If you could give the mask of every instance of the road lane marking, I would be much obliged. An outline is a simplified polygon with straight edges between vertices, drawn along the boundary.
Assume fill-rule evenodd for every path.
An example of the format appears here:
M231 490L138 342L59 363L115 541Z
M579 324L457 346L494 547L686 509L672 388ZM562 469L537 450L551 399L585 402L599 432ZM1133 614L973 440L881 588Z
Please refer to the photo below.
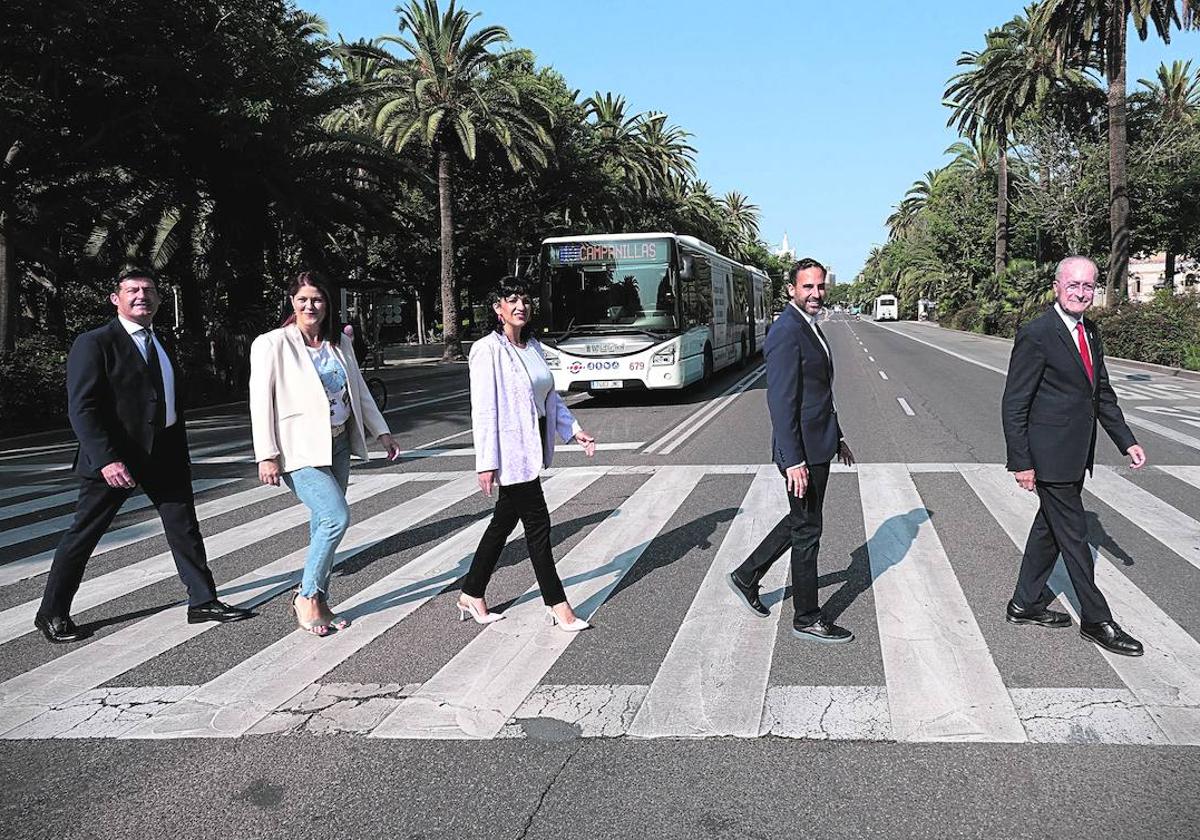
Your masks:
M907 416L914 416L914 412L905 399L901 397L898 397L897 400L901 408Z
M1196 568L1200 570L1200 523L1119 474L1111 467L1096 464L1091 478L1086 482L1085 489Z
M78 614L142 588L172 577L177 573L172 554L169 550L85 580L72 600L73 611ZM301 525L311 519L310 510L303 504L296 504L261 518L257 518L211 536L205 540L206 556L210 562ZM34 599L0 612L0 645L31 632L32 621L41 601ZM412 480L412 473L399 474L394 473L366 477L352 482L347 493L347 501L352 504ZM266 499L279 493L270 493L260 496ZM278 488L263 487L273 491Z
M1200 644L1185 631L1092 545L1096 580L1123 628L1133 636L1145 640L1145 655L1134 658L1116 655L1089 644L1101 656L1144 706L1168 739L1176 745L1200 745ZM1023 550L1030 525L1038 507L1037 496L1021 489L1002 465L960 464L960 473L1019 550ZM1078 622L1078 603L1060 558L1048 584L1055 593L1063 596L1064 607Z
M186 624L186 604L181 603L104 637L82 645L38 667L0 683L0 738L21 738L21 728L43 714L218 626L213 622ZM335 567L419 522L459 502L478 491L476 476L470 475L445 484L410 501L350 526L334 560ZM252 608L294 587L300 578L308 546L262 566L219 587L219 597L238 606Z
M870 362L875 362L875 361L874 357L869 355L868 358Z
M763 712L788 566L786 562L776 562L761 583L764 603L778 610L768 619L751 617L745 609L734 604L726 576L788 515L788 503L777 467L772 465L759 468L731 523L725 537L656 674L627 734L636 737L704 737L717 736L758 737L762 732Z
M1027 739L1009 695L922 500L908 472L897 465L859 464L861 505L868 546L882 656L887 684L893 736L900 741L965 741L1022 742Z
M338 632L316 644L307 632L296 630L200 687L174 706L119 734L124 738L237 737L244 734L274 711L445 590L466 573L479 540L491 519L484 519L468 527L337 605L334 610L353 619L352 632ZM602 477L604 469L554 477L543 485L548 509L554 511ZM508 544L524 536L520 526L508 537ZM448 609L445 621L452 620Z
M888 380L888 377L884 371L880 370L881 371L878 371L880 377L884 380Z
M389 408L381 413L386 415L415 408L462 398L464 395L469 397L470 389L465 389L443 396L426 399L413 402L393 408ZM469 407L469 398L467 403Z
M0 508L0 520L13 518L64 505L76 503L78 497L79 489L73 489L24 501ZM193 494L199 495L205 491L240 481L235 477L222 479L192 479ZM139 493L130 497L118 513L129 513L153 506L148 498ZM66 519L64 526L69 523L73 513L57 519ZM1 537L9 531L0 531ZM47 523L56 520L42 520Z
M728 388L714 400L686 417L669 431L645 447L644 454L668 455L672 453L697 431L713 419L741 394L750 388L765 372L765 364L761 364L750 373Z
M494 738L533 691L577 635L548 624L538 588L533 587L506 610L506 620L489 625L370 733L372 737L453 739ZM702 469L666 467L647 480L614 512L589 532L557 565L569 598L579 616L590 620L704 475Z

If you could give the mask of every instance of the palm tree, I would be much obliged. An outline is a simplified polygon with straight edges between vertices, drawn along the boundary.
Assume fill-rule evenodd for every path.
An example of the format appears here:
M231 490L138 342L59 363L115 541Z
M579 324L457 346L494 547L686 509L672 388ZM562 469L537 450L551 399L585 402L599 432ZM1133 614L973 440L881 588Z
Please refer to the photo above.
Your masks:
M989 137L973 134L966 140L957 141L945 150L944 154L954 155L953 161L945 168L950 171L965 171L986 174L994 170L999 154L998 147L995 141Z
M398 46L411 57L388 68L391 82L376 114L375 127L386 144L398 152L416 138L430 147L436 161L440 217L441 287L445 347L443 359L449 361L463 359L459 328L459 309L453 268L454 248L452 181L456 152L474 161L480 134L501 148L514 172L530 163L543 168L554 144L545 125L552 118L549 109L536 95L524 95L496 69L500 56L490 49L511 39L503 27L492 25L467 33L478 14L459 9L453 0L443 13L437 0L410 0L408 5L400 8L400 36L389 36L382 41Z
M942 178L946 169L926 171L924 178L914 182L894 212L888 217L886 224L889 229L889 239L904 238L915 230L936 186Z
M953 111L948 123L980 144L993 144L996 150L997 193L994 274L1004 272L1008 259L1009 160L1008 150L1015 123L1025 113L1044 104L1051 96L1072 88L1086 88L1090 83L1084 71L1057 59L1042 43L1033 38L1029 18L1019 14L1006 24L987 33L985 50L964 52L957 61L957 65L971 68L952 76L944 96ZM1026 9L1026 15L1037 14L1037 4Z
M1191 61L1184 62L1176 60L1168 67L1164 61L1157 69L1157 80L1138 79L1138 83L1146 88L1145 96L1168 123L1178 124L1194 119L1200 114L1200 69L1193 75L1191 71Z
M1035 39L1056 46L1060 58L1072 52L1095 57L1108 84L1107 106L1109 143L1109 176L1111 249L1106 282L1106 305L1112 306L1119 292L1124 295L1127 286L1130 243L1126 124L1127 27L1131 19L1139 38L1146 41L1150 23L1163 41L1169 43L1172 27L1190 28L1200 15L1200 0L1044 0L1031 17Z
M586 116L592 118L599 142L597 150L602 162L611 169L619 182L631 185L644 195L649 194L656 185L653 171L650 167L646 153L640 142L639 130L643 115L627 115L627 102L623 96L597 92L582 102Z
M759 207L749 201L748 197L737 191L730 191L716 202L722 212L733 235L735 256L739 259L744 259L747 248L759 239Z

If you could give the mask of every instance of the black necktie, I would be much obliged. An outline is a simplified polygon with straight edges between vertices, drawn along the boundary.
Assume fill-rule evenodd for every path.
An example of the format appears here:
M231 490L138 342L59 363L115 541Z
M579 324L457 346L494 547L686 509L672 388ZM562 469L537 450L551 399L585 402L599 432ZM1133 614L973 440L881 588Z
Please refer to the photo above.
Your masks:
M166 402L165 389L162 370L152 331L145 328L146 346L146 358L152 385L155 391L156 397L154 420L154 427L159 428L165 427L166 409Z
M811 323L823 346L823 349L826 353L831 380L833 373L833 366L831 352L828 343L818 325L815 318Z

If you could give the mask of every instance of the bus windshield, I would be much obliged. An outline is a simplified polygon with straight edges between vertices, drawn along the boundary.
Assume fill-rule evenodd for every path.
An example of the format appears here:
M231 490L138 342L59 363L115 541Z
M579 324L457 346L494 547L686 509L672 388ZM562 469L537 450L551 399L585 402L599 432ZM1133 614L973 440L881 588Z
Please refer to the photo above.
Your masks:
M677 331L676 295L667 265L608 264L604 265L560 265L551 268L547 277L552 331L557 333L574 332L637 332L664 333Z

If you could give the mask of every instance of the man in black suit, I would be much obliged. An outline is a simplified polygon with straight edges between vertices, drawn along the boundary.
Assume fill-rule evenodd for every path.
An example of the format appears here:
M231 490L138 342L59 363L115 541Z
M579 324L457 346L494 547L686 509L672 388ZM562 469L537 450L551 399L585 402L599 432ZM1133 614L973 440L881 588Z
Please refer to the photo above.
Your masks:
M74 642L87 636L70 618L70 605L80 585L88 559L125 500L139 484L159 513L172 554L189 596L188 622L231 621L251 617L252 612L220 603L207 561L194 505L187 442L174 366L151 326L160 301L152 270L133 267L119 273L111 298L118 315L106 325L80 335L73 344L67 362L68 417L80 443L73 467L82 480L75 517L57 547L35 624L50 643Z
M759 598L759 582L773 563L790 545L794 636L827 644L851 642L854 634L825 619L818 604L817 563L823 524L823 503L831 462L835 457L850 466L854 457L843 439L832 399L833 364L829 347L816 322L826 291L826 268L812 258L803 258L791 267L787 289L791 300L771 327L764 344L767 381L767 398L772 424L772 458L785 478L790 513L727 579L739 602L760 618L770 614Z
M1008 622L1061 628L1071 625L1067 614L1046 608L1055 595L1045 586L1060 552L1079 601L1080 634L1111 653L1135 656L1143 654L1142 644L1119 628L1096 584L1081 493L1085 474L1093 468L1097 420L1136 470L1146 464L1146 456L1126 423L1108 379L1098 327L1083 315L1093 300L1098 269L1090 259L1075 256L1059 262L1054 283L1055 305L1019 330L1012 351L1002 406L1008 468L1023 489L1037 492L1041 504L1029 534L1014 594L1007 607Z

